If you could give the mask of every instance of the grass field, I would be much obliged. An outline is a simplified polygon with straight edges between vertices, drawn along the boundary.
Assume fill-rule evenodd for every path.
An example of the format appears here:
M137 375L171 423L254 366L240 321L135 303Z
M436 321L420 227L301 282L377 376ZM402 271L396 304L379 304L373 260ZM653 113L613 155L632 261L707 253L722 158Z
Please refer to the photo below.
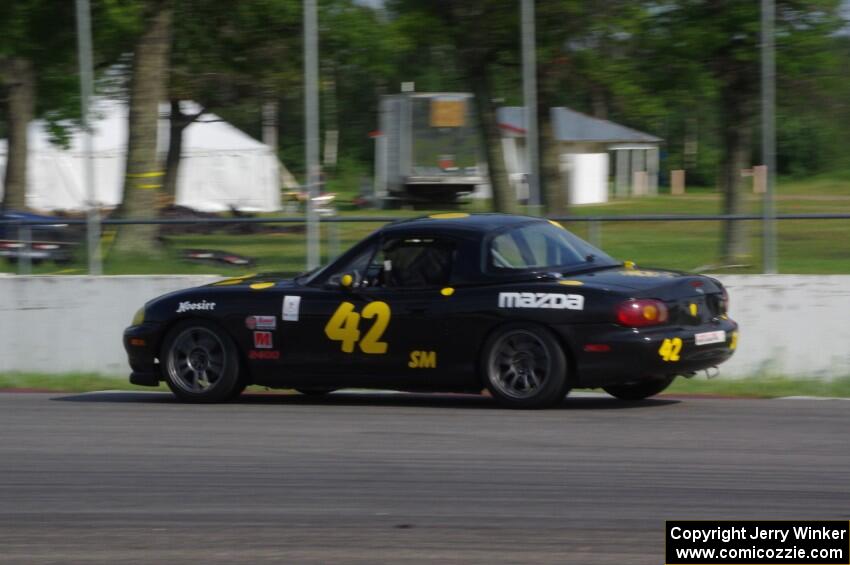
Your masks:
M300 272L304 267L305 244L303 226L292 226L248 234L233 233L235 228L226 228L209 235L167 235L163 256L157 259L109 256L104 268L107 274L214 273L228 275L260 271ZM747 222L750 257L740 265L731 267L718 264L721 222L604 222L597 225L598 242L605 251L617 258L634 261L641 265L690 270L707 270L713 272L760 273L761 259L760 222ZM781 273L826 274L850 273L850 220L786 221L779 222L779 269ZM663 195L612 201L606 204L575 207L570 214L578 217L647 214L716 214L722 212L720 195L712 189L697 188L682 196ZM804 181L791 180L778 185L777 209L781 213L850 213L850 174L817 177ZM378 228L381 223L322 225L323 260L327 260ZM256 259L256 265L247 268L216 264L191 263L180 258L181 251L190 248L211 249L236 253ZM49 263L33 266L33 272L39 274L81 274L85 272L85 262L79 260L69 266L59 266ZM365 215L406 217L422 215L429 211L369 211L343 210L340 215ZM566 222L567 227L583 237L592 239L588 222ZM746 197L746 213L761 213L761 199L754 194ZM471 211L486 211L486 203L474 202L464 206ZM0 271L15 272L18 266L1 263Z
M688 379L680 378L676 380L667 392L673 394L717 395L739 397L772 398L790 396L809 396L850 398L850 376L832 380L804 379L797 380L777 377L756 377L741 379L725 379L721 378L709 380L698 378ZM167 387L161 384L158 388L142 387L129 384L125 377L110 377L96 374L74 373L63 375L51 375L20 373L0 373L0 390L30 390L68 392L82 392L106 390L168 391ZM260 387L250 387L248 391L265 391Z

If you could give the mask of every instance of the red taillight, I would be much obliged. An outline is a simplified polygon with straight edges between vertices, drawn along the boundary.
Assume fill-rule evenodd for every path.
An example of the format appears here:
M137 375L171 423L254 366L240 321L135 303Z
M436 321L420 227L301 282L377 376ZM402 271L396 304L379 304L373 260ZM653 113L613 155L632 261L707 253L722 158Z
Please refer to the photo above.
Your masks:
M632 327L641 327L657 325L665 323L668 319L668 310L665 304L659 300L651 299L638 299L626 301L620 304L617 309L617 319L620 324Z
M725 287L722 288L721 311L723 313L727 313L729 306L729 296L728 292Z

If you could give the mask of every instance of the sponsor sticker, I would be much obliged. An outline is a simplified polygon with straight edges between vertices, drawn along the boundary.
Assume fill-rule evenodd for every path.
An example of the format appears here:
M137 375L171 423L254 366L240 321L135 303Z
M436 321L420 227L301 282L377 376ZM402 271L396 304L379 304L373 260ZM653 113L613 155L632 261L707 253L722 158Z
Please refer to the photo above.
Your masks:
M283 296L282 317L283 321L298 321L299 319L301 296Z
M190 302L188 301L180 302L176 311L176 313L181 313L189 311L211 311L215 309L216 303L214 302L208 302L205 300L198 302Z
M280 352L272 350L250 350L248 354L250 360L278 360L280 357Z
M725 343L726 339L726 333L723 329L718 331L704 332L695 334L695 345L700 346L718 343Z
M268 331L254 331L253 333L254 347L258 349L272 349L273 347L272 333Z
M547 293L517 292L503 292L499 293L498 306L501 308L521 308L554 309L583 310L584 304L584 296L575 294Z
M251 330L260 329L258 330L272 329L270 330L276 329L276 322L277 318L274 316L248 316L245 321L247 328Z

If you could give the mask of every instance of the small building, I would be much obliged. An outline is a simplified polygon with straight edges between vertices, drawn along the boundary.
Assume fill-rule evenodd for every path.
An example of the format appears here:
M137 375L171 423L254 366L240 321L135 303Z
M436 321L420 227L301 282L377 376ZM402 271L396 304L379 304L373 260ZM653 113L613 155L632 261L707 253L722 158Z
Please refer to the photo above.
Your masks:
M555 107L550 110L554 137L559 144L560 164L564 189L568 191L570 205L608 202L610 181L613 176L615 196L621 197L656 194L658 185L659 149L662 139L607 120L592 117L565 107ZM525 162L525 123L523 107L503 107L498 110L497 117L502 134L502 143L506 166L512 183L516 187L519 198L528 197L524 179L528 169Z

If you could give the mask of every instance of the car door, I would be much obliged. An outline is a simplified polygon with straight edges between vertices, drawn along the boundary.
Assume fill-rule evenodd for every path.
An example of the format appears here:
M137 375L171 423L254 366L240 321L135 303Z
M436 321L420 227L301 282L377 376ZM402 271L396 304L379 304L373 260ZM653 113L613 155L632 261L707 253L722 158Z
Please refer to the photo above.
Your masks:
M439 367L439 354L446 341L446 326L442 317L437 314L439 301L446 298L442 293L450 279L454 250L453 242L444 238L403 236L382 239L365 272L356 275L360 280L348 287L341 286L338 305L324 327L325 338L337 343L338 349L346 354L345 370L365 384L395 386L428 386Z
M293 378L317 385L333 381L341 386L357 383L345 381L354 374L351 365L352 357L349 342L343 348L340 341L333 338L335 334L328 335L327 328L330 321L345 303L351 303L355 294L354 289L341 286L340 280L345 273L361 279L379 244L375 241L354 249L335 264L316 281L282 290L276 298L280 321L280 369L286 373L285 377L289 382Z

